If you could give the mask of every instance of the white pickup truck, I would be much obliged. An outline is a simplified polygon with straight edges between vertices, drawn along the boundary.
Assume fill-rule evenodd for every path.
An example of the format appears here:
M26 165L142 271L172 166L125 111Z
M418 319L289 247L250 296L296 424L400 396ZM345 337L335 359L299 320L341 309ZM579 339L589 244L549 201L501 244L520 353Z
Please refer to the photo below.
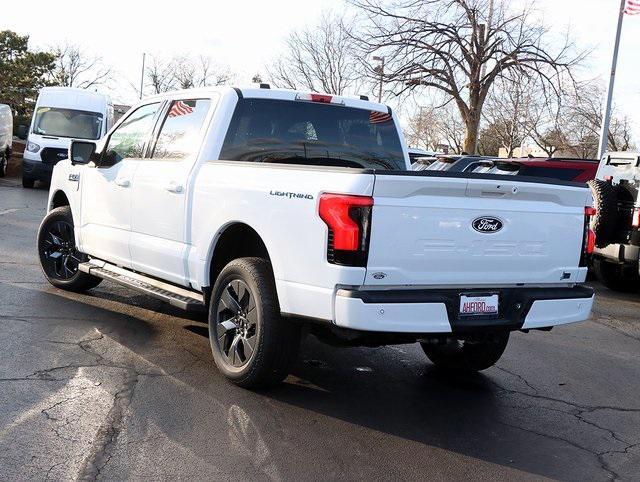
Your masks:
M494 364L503 354L511 331L537 329L588 319L593 301L593 290L583 285L587 272L586 257L594 242L588 223L591 197L584 185L546 179L429 171L410 172L407 152L395 116L388 107L365 99L272 89L265 85L252 89L222 88L174 92L148 98L135 106L99 142L72 141L68 160L56 164L50 190L48 212L39 229L38 248L44 274L54 286L79 292L92 288L105 278L158 297L184 309L207 309L213 358L223 374L242 387L276 383L286 376L297 352L301 333L310 333L334 345L377 345L419 342L430 360L445 369L482 370Z

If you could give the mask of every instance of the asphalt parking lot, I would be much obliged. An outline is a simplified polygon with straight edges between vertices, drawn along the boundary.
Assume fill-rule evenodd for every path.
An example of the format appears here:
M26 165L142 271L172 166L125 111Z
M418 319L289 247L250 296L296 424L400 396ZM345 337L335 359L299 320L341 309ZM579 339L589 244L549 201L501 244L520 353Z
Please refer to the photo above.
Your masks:
M298 480L367 479L487 479L638 480L640 467L640 294L622 295L600 288L591 322L557 328L550 332L515 333L499 365L475 376L452 378L434 371L417 345L351 349L326 347L311 337L304 341L294 373L279 388L253 393L228 384L216 371L210 353L204 320L106 282L85 296L56 290L43 279L36 257L35 234L46 205L47 189L24 190L16 177L0 180L0 473L1 480L135 479Z

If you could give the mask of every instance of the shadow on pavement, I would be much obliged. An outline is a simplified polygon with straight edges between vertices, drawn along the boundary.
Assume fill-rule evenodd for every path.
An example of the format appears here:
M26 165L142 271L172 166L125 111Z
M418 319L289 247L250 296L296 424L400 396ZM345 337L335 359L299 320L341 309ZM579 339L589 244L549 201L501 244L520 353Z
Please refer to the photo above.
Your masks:
M420 478L432 475L463 477L495 473L516 475L518 470L552 477L564 477L568 469L566 460L585 454L559 441L548 440L504 423L515 416L513 407L491 375L452 376L433 369L415 346L396 346L377 349L328 347L309 337L303 344L299 361L285 384L263 392L245 391L226 382L216 370L210 355L206 326L192 323L202 318L190 319L164 305L164 313L158 313L155 300L128 297L108 287L83 296L49 289L2 284L29 307L14 315L24 319L43 307L63 329L94 329L105 336L82 346L85 353L95 353L100 364L129 367L136 379L126 409L125 423L108 446L111 471L101 471L106 477L144 476L146 464L154 463L143 454L170 447L175 457L193 461L193 468L205 461L226 473L235 464L248 464L252 468L242 476L295 479L310 478L360 478L392 473L398 478ZM149 447L138 455L127 449L129 443L148 439ZM465 464L471 459L483 462L481 471L469 474ZM436 459L440 465L437 472L428 472ZM564 454L559 458L553 456L561 449ZM358 465L357 472L345 465ZM585 474L594 467L584 466ZM541 411L532 417L544 417Z

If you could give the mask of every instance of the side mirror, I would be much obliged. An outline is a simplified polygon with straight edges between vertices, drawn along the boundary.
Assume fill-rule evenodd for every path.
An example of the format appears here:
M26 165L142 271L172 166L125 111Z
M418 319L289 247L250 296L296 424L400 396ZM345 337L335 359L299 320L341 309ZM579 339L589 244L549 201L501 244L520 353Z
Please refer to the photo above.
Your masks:
M72 165L81 164L87 164L91 162L95 163L98 159L96 152L96 145L94 142L84 141L72 140L69 149L69 158L71 161Z
M23 124L21 124L17 126L16 133L17 137L22 140L26 140L28 136L28 126Z

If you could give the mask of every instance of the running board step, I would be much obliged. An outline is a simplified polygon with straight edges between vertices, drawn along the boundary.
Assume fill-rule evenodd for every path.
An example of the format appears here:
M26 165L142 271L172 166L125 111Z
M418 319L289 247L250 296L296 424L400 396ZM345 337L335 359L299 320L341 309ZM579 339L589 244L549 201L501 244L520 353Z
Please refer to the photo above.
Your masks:
M160 299L172 305L185 310L192 311L206 311L203 294L170 284L105 262L97 259L91 259L90 261L79 264L79 270L85 273L115 282Z

